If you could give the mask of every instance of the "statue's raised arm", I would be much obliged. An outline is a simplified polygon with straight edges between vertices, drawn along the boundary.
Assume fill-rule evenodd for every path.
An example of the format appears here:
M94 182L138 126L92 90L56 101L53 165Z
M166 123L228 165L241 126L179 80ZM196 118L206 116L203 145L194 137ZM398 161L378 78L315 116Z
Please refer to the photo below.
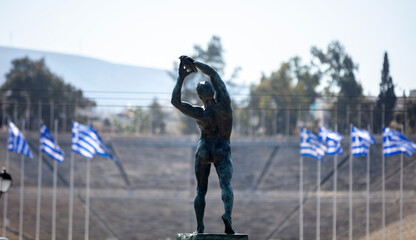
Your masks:
M203 63L196 61L194 61L194 65L202 72L206 75L210 77L211 81L212 84L216 92L216 101L227 105L231 104L231 99L228 92L225 84L222 80L218 73L211 67Z
M181 60L178 71L179 75L176 83L172 93L171 101L172 105L173 105L184 114L195 119L198 119L202 117L202 109L201 107L193 106L190 104L181 100L181 91L183 83L186 77L193 72L197 71L195 67L190 66L188 61L187 61L181 57Z

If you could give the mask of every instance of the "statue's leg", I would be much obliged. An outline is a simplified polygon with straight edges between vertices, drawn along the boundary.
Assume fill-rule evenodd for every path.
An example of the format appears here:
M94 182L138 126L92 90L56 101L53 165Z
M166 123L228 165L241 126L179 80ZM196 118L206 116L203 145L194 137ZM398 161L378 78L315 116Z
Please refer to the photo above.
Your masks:
M197 232L199 233L203 233L204 231L204 226L203 222L205 205L206 205L205 198L206 192L207 194L208 182L208 176L209 178L211 164L202 161L201 158L198 158L198 153L197 156L195 163L195 171L197 182L197 192L196 196L194 200L194 206L197 222Z
M231 217L233 205L233 201L234 197L233 192L231 185L231 180L233 171L232 162L231 157L230 159L230 154L226 154L223 160L215 163L216 170L219 178L220 186L222 190L222 200L224 204L225 213L223 214L222 219L225 225L225 233L229 234L233 234L235 233L232 227L232 222Z

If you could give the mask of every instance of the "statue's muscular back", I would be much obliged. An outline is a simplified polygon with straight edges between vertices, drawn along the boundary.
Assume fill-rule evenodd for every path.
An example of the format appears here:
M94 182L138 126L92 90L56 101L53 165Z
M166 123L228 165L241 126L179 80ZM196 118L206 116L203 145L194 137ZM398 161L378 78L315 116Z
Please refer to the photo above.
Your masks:
M181 89L184 79L190 72L186 72L179 76L179 77L172 94L172 104L186 115L195 119L201 131L201 139L207 139L216 138L230 142L230 137L232 129L232 113L231 100L227 90L226 86L216 71L209 66L199 62L194 62L195 66L211 79L211 84L207 82L202 82L198 84L197 91L199 96L204 103L204 107L196 106L192 106L191 104L181 101ZM183 70L183 66L181 66L179 70Z
M232 130L232 120L233 122L232 114L232 110L231 105L215 101L212 105L206 106L203 110L203 114L201 118L195 119L201 131L201 139L206 139L219 138L223 140L230 141L230 137Z

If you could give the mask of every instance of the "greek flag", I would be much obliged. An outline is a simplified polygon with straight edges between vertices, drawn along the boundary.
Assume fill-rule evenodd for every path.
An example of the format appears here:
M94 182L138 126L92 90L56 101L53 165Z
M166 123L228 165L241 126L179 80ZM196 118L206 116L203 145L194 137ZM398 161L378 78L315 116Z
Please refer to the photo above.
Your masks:
M416 144L407 138L401 133L397 131L393 130L389 128L384 128L383 131L383 152L384 156L389 156L397 154L404 153L410 156L415 153L416 153Z
M96 149L96 154L100 155L101 156L109 158L115 162L116 164L118 161L113 155L110 149L105 145L96 131L92 128L91 129L95 134L97 138L96 139L98 140L99 148Z
M324 144L324 143L320 141L320 139L316 135L309 131L305 128L301 128L300 148L300 152L301 156L309 156L314 158L320 161L322 161L324 154L325 156L326 148Z
M352 126L351 133L352 153L353 156L367 156L368 154L370 144L372 144L376 143L376 142L372 135L367 131L353 127Z
M41 151L45 153L50 157L55 160L61 163L63 162L64 158L64 153L62 149L56 144L50 132L47 127L43 124L41 124L40 131L40 147Z
M8 151L11 152L15 152L23 155L33 159L33 156L30 150L29 146L24 137L24 136L16 126L15 124L10 121L8 123Z
M112 159L116 163L118 163L117 159L113 156L111 152L107 147L102 141L98 134L92 127L83 125L77 122L73 122L72 133L72 151L88 158L92 158L96 154Z
M336 132L329 130L324 127L320 127L319 138L320 136L321 141L326 143L327 150L326 153L328 155L342 155L343 151L342 147L340 143L343 138L343 136Z

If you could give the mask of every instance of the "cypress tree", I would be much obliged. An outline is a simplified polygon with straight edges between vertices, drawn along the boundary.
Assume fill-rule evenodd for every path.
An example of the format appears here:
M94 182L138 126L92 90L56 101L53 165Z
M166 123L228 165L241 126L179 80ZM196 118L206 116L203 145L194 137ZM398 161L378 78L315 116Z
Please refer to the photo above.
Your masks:
M382 107L384 103L385 117L385 126L389 126L390 122L394 119L394 109L396 102L396 96L394 90L394 86L392 78L389 71L389 64L388 55L386 51L384 55L383 67L381 73L380 92L378 96L377 105L377 112L376 116L380 116L376 118L376 124L375 128L377 132L381 130L382 120Z

